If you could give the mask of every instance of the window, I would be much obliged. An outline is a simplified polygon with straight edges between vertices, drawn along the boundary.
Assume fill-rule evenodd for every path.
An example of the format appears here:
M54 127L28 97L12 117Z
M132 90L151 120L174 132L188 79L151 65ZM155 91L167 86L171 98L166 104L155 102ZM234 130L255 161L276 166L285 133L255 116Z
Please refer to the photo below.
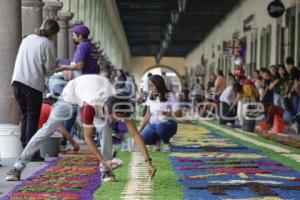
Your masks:
M277 41L276 46L276 64L281 64L283 63L283 59L284 43L283 30L281 26L281 23L278 23L277 26L277 36L276 43Z
M254 67L256 70L257 66L257 51L258 45L257 32L255 33L254 46Z
M265 37L266 42L265 51L266 55L265 53L266 57L266 63L265 63L267 67L270 67L271 53L271 43L272 33L272 29L271 25L268 25L266 33L266 39Z
M264 37L265 33L265 29L264 28L261 30L260 37L260 67L266 67L265 58L265 35Z
M257 32L256 32L252 34L251 37L251 44L250 48L251 52L250 57L250 66L252 69L256 69L257 67Z

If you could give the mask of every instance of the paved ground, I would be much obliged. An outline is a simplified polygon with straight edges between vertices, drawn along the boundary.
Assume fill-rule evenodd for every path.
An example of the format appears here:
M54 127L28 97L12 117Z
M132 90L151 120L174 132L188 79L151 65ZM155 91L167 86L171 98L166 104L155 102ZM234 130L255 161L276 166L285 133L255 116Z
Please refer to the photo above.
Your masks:
M14 165L15 159L2 159L0 162L0 165L1 163L2 167L0 167L0 199L10 191L18 184L21 182L8 182L4 180L7 172L11 169L12 169ZM56 158L46 158L46 162L30 162L27 166L23 173L21 179L23 180L30 176L35 172L44 167L47 165L47 161L50 161ZM82 140L79 140L75 137L74 139L77 141L80 146L81 150L86 149L86 146ZM71 149L73 147L69 146L67 148Z
M0 198L2 197L20 182L8 182L4 180L5 177L7 172L11 169L12 169L14 165L15 159L2 159L1 162L2 167L0 167L0 176L1 174L0 181L0 191L2 194L1 196L0 194ZM22 175L21 179L25 179L32 174L46 165L46 162L30 162Z

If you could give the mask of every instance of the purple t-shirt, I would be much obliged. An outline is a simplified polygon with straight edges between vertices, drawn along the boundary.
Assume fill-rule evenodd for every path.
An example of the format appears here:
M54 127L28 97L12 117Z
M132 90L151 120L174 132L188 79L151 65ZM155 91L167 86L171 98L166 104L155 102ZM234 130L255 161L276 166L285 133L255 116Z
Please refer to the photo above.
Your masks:
M96 74L97 72L97 52L95 46L90 42L91 41L87 39L83 41L78 45L74 54L74 59L75 63L82 62L82 61L85 62L85 65L81 71L82 74Z

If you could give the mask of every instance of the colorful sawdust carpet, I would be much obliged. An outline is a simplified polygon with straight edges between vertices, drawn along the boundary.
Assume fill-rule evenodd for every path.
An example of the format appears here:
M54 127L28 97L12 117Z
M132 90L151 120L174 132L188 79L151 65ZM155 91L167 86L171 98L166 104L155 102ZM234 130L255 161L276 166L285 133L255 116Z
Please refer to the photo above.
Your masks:
M3 200L25 200L23 199L34 200L48 199L55 200L62 199L66 200L85 199L93 199L93 194L97 189L100 185L100 179L99 164L97 160L93 158L86 156L87 157L80 156L82 157L70 157L57 159L51 162L44 168L40 170L27 179L23 181L12 190L8 195L3 198Z
M184 198L189 200L200 199L208 200L229 199L286 199L299 199L300 193L300 173L293 170L273 160L266 158L260 151L243 146L232 142L205 129L190 125L181 125L177 134L172 140L173 146L170 158L174 169L179 177L184 189Z

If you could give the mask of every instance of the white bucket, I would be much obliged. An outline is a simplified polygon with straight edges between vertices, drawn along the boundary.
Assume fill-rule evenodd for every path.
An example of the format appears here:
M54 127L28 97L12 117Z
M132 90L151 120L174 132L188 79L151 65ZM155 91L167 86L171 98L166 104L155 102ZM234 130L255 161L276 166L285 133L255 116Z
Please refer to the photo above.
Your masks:
M21 133L20 132L20 128L18 125L8 124L0 124L0 158L15 158L19 157L23 149L20 141L20 137Z

